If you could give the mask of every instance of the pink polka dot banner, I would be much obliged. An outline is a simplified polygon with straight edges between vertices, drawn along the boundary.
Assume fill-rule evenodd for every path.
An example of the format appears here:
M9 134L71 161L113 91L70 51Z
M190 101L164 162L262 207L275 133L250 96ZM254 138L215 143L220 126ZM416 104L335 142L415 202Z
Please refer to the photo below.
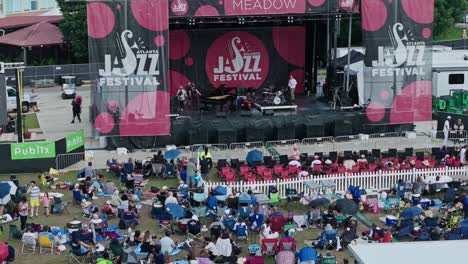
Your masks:
M434 0L400 0L396 1L382 0L361 0L363 39L366 52L364 62L364 85L363 89L364 101L367 105L366 112L367 119L371 122L395 124L410 123L421 121L428 121L432 119L432 55L431 51L432 39L432 24L434 20Z
M92 90L92 121L95 131L98 135L113 136L157 136L170 134L170 122L169 115L170 111L169 70L169 11L175 4L168 0L119 0L111 1L104 0L87 3L87 11L90 63L95 86ZM183 10L179 10L178 14L183 14Z

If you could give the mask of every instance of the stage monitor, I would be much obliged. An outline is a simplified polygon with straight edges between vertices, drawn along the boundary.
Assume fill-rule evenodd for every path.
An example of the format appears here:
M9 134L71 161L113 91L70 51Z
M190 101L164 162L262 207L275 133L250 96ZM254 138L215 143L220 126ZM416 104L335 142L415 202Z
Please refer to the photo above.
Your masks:
M95 118L91 121L94 129L99 135L112 136L145 136L166 135L170 134L170 106L168 88L168 49L169 9L167 1L130 1L120 0L110 1L103 0L87 3L88 44L91 76L95 84L91 91L92 108L95 109Z

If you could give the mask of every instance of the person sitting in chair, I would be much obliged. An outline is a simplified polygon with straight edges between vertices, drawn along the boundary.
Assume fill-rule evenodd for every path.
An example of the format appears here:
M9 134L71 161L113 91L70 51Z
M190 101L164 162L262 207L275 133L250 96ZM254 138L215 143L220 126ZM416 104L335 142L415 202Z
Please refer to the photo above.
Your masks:
M191 235L195 236L199 234L200 234L201 230L201 224L199 221L198 217L195 215L193 215L191 219L188 223L188 231Z
M324 231L323 231L318 239L319 240L316 245L317 248L323 249L326 241L331 239L332 238L335 240L336 237L337 249L340 249L340 244L339 240L338 231L335 229L329 224L327 224Z
M243 240L247 239L248 235L248 228L243 219L239 219L241 220L235 224L233 229L235 232L236 238L239 239Z
M93 252L93 247L92 247L78 239L79 238L75 238L71 244L73 253L78 255L81 256L88 254L88 252L92 254Z

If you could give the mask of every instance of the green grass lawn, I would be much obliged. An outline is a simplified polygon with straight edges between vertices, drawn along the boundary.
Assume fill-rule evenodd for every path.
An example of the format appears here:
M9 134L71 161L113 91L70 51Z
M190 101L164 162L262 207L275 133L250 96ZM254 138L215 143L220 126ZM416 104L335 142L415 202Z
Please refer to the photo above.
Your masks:
M8 242L15 247L17 251L15 263L32 263L36 264L57 263L67 263L68 251L58 254L51 255L45 253L41 254L27 255L21 254L21 240L9 240L8 237L9 230L8 225L3 225L4 230L0 240ZM61 215L51 215L48 217L43 216L43 208L40 209L40 214L38 218L28 219L29 222L52 226L64 227L66 224L74 219L78 219L87 224L87 220L82 219L82 211L80 207L76 205L71 204L67 207L70 213L65 212ZM156 221L150 218L150 214L151 206L144 205L140 212L141 218L137 229L142 231L149 230L159 238L163 235L161 229ZM296 233L295 236L298 247L301 248L305 245L304 241L313 239L319 236L321 229L316 228L312 228ZM288 202L284 199L279 206L280 210L286 213L291 211L295 214L306 213L307 206L302 205L298 202ZM152 178L148 184L147 189L151 186L156 186L160 188L163 186L174 187L178 186L178 179L172 179L163 180ZM257 234L250 236L249 241L241 241L237 243L242 247L241 256L246 256L248 244L260 242ZM17 176L22 186L33 180L38 181L37 174L23 174ZM72 201L72 191L46 189L42 186L40 191L59 192L64 194L64 201ZM59 179L60 182L69 182L76 183L76 172L68 172ZM340 261L345 257L349 258L349 254L347 251L341 252L333 251L332 254L336 255ZM102 197L92 202L102 207L109 198ZM112 179L118 186L118 180L114 175L104 172L106 179ZM180 242L185 240L185 235L173 235L174 240ZM183 259L188 255L186 250L176 256L175 259ZM265 257L266 263L275 263L274 257ZM110 219L109 224L118 226L117 219ZM9 180L9 175L0 176L0 181L5 181ZM202 224L209 224L206 219L202 219ZM19 220L13 223L19 226ZM217 173L213 171L213 176ZM122 230L123 234L127 231ZM102 243L106 246L107 242Z
M29 129L35 129L40 128L40 126L36 113L29 113L24 116L24 126L26 131Z
M459 28L453 28L448 31L447 31L442 34L434 36L434 41L444 41L461 39L462 37L462 35L463 29Z

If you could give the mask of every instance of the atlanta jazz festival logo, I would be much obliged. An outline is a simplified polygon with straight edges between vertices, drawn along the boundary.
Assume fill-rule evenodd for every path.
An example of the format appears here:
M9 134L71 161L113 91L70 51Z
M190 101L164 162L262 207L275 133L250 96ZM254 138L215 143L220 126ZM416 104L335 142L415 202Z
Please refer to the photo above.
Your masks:
M402 38L400 32L404 32L404 26L400 23L395 23L389 30L389 34L393 47L378 46L378 60L372 61L372 76L386 77L397 76L425 76L424 66L426 65L424 58L426 43L423 41L414 41L414 37L410 42L408 35L411 37L412 35L411 31L407 31Z
M184 15L188 12L188 4L186 0L174 0L171 6L171 9L174 14L179 16Z
M236 36L231 39L228 48L230 56L218 56L218 66L212 70L214 71L213 80L222 82L229 81L260 81L263 79L260 75L262 69L260 65L260 61L262 56L260 52L248 52L244 46L240 37Z
M160 76L159 65L159 57L160 55L158 50L147 50L141 38L136 39L133 32L129 30L124 30L116 39L116 46L118 50L113 58L111 54L105 54L104 63L104 69L99 69L99 74L101 77L99 81L101 86L153 86L157 88L160 84L156 76Z

